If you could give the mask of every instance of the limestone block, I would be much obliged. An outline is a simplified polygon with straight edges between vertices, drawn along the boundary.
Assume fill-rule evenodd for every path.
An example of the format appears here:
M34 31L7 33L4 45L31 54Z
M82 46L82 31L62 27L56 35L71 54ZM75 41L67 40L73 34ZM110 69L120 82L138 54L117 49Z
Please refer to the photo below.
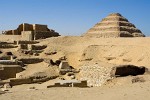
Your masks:
M63 61L62 61L59 66L60 69L70 69L70 67L68 63L69 62Z
M34 24L33 25L33 30L36 31L48 31L47 25Z
M34 33L31 31L23 31L21 32L22 38L22 40L30 41L34 40Z

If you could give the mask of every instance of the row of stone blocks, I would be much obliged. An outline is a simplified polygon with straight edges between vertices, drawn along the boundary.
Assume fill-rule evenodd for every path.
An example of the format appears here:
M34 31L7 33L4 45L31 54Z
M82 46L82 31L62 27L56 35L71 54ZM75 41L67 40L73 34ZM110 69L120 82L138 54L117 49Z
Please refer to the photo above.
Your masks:
M124 27L126 26L120 27L111 27L107 26L109 27L103 27L99 28L95 27L90 29L89 32L90 32L94 31L92 32L96 31L109 32L110 30L113 31L118 31L118 32L122 31L126 31L131 33L135 33L136 32L141 33L141 31L133 27Z
M21 44L17 47L20 47L18 49L33 50L42 50L46 48L47 46L46 45L42 45L41 47L41 45L37 45L27 44Z
M14 78L16 77L16 73L18 73L24 70L23 69L20 65L0 65L0 79L5 80L5 79Z
M10 44L0 44L0 48L5 49L11 48L15 48L18 47Z
M28 84L37 83L41 82L39 83L44 82L45 82L51 79L54 79L58 77L56 76L51 76L53 77L48 77L39 79L27 78L11 78L5 81L0 81L0 85L4 85L4 84L8 83L11 85L9 86L14 86L24 84Z
M104 26L102 27L113 26L124 26L135 27L135 25L131 23L122 21L122 22L109 21L111 22L107 21L109 22L104 22L98 23L94 26L96 27L100 27Z
M58 82L53 85L47 86L47 88L58 87L82 87L80 88L89 87L87 85L87 81L86 80L84 81L79 81L75 82L71 80L69 81L71 82L67 82L69 80L61 80L63 81L67 81L65 83L61 84L63 83Z

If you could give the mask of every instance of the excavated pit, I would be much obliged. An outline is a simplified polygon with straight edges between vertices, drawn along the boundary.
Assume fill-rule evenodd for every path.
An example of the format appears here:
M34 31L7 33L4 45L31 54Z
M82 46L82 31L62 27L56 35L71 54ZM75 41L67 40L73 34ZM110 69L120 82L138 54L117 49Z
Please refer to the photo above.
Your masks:
M142 75L145 74L146 70L147 72L147 68L142 66L143 67L140 67L132 65L122 65L115 68L115 76L118 77L122 77L131 75L132 76Z

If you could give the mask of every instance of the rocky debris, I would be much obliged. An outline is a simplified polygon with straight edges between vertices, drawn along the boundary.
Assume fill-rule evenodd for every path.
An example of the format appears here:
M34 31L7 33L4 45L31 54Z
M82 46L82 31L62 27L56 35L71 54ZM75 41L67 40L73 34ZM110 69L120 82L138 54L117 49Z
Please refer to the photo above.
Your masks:
M9 91L9 87L10 89L11 87L9 83L5 83L7 84L4 84L3 88L0 89L3 91Z
M32 86L31 88L30 86L28 90L38 90L36 87Z
M5 94L5 91L0 90L0 95L3 94Z
M1 54L4 52L0 51L0 55Z
M111 75L112 67L107 67L100 64L87 64L89 63L85 64L80 67L80 71L79 76L80 76L80 80L87 80L88 86L99 86L103 85L106 81L113 78ZM107 65L112 66L112 65L107 64Z
M58 53L55 51L51 51L53 52L48 52L47 54L47 52L44 54L49 55L53 55Z
M132 79L132 83L143 82L145 82L145 79L142 77L135 77Z

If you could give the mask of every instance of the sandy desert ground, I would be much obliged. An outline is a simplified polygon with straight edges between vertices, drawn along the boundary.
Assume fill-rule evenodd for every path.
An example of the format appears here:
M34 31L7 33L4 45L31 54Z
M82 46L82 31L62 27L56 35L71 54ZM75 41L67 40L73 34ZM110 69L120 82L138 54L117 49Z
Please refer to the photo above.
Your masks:
M110 87L108 86L101 87L85 88L52 88L46 89L28 90L28 89L26 85L18 86L14 87L13 89L9 91L9 93L4 94L0 95L0 100L101 100L99 99L108 100L149 100L150 98L149 91L150 93L150 86L149 82L144 82L146 83L139 83L122 85Z
M40 40L41 42L36 45L47 45L47 47L37 58L50 58L56 60L61 57L65 56L70 65L77 69L79 69L84 63L89 62L102 62L107 64L102 66L108 67L108 64L117 65L127 65L129 64L139 66L144 66L149 69L150 67L150 46L149 48L150 41L150 37L128 38L90 38L86 37L68 36L62 36ZM120 77L115 78L112 80L107 82L100 87L82 88L74 88L70 87L66 88L47 88L45 87L53 83L53 80L51 80L41 84L26 84L15 86L9 89L9 91L4 94L0 94L0 100L92 100L90 99L97 100L101 99L106 100L150 100L150 77L148 73L143 75L132 76ZM30 76L42 70L46 70L49 66L43 62L33 65L29 64L26 69L22 74L25 77ZM19 58L31 57L28 55L24 55L18 52L14 48L10 50ZM54 55L46 55L46 53L54 51L58 53ZM136 78L141 78L134 82L132 80ZM1 39L2 42L7 40ZM30 89L30 87L34 87L34 89ZM6 39L11 41L11 39Z

